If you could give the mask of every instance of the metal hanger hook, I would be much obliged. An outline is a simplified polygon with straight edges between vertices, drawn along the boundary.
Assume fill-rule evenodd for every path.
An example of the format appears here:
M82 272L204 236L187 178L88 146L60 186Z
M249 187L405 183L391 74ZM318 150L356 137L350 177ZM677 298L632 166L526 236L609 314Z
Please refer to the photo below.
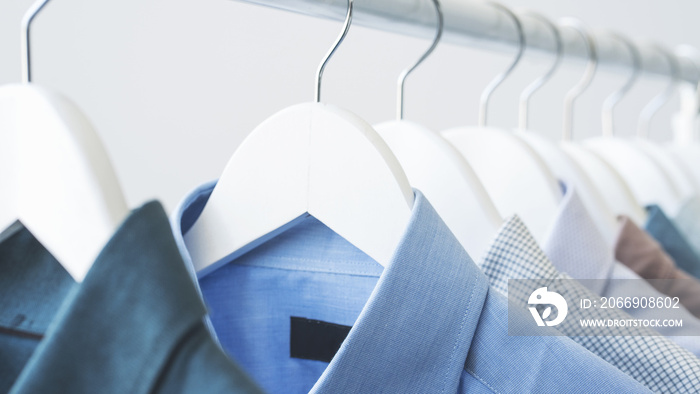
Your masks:
M398 91L397 98L398 96L397 109L397 120L402 120L404 117L404 102L405 82L407 78L436 48L441 39L444 28L444 16L440 4L438 0L432 0L434 5L437 17L437 27L436 34L431 45L425 53L411 66L403 70L398 79L397 86Z
M573 113L575 100L590 86L596 71L598 63L598 55L594 40L583 23L579 20L574 18L564 18L559 21L560 26L572 28L582 37L587 49L588 61L584 74L580 81L571 89L567 93L564 100L563 131L563 140L570 141L573 136Z
M639 137L648 138L652 118L659 111L662 106L668 102L675 92L679 81L680 67L678 60L673 54L660 45L654 43L653 48L665 57L668 63L671 74L671 78L670 82L665 89L654 97L642 110L639 117L637 134Z
M22 70L22 82L27 83L31 82L31 62L30 39L30 28L34 19L49 1L50 0L39 0L35 2L25 14L22 20L21 29L21 48Z
M614 32L609 32L608 35L623 43L630 55L632 61L633 71L623 86L619 89L612 93L604 100L602 108L602 121L603 135L610 137L614 136L614 108L625 96L631 90L641 73L642 62L640 53L637 47L629 39L622 35Z
M697 100L696 100L700 105L700 50L693 46L684 44L677 46L674 52L675 56L679 59L682 58L686 59L692 64L696 71L696 90L695 88Z
M532 12L521 14L535 19L546 25L550 30L554 39L556 55L553 63L545 74L541 76L527 86L520 95L519 102L519 129L528 129L529 119L529 102L533 94L543 86L546 82L550 80L553 75L560 64L563 57L563 44L559 30L556 25L547 18L540 14Z
M700 89L700 50L693 46L689 45L680 45L676 47L674 52L675 56L679 59L684 58L688 60L696 70L696 81L695 85L696 99L696 106L698 106L698 110L700 110Z
M344 24L342 31L331 48L322 60L317 70L315 85L315 102L319 103L321 99L321 85L323 73L328 62L343 41L347 35L352 21L354 0L347 0L347 11Z
M694 86L694 93L692 103L692 109L696 119L700 113L700 50L699 50L693 46L687 45L678 45L674 51L675 56L679 59L684 58L693 65L696 71L696 82ZM681 111L684 111L683 107L688 107L688 102L681 98ZM697 139L696 134L698 133L694 132L690 138L694 141Z
M505 6L499 3L493 2L488 3L507 14L512 19L517 31L519 48L516 55L512 62L506 70L494 78L487 86L481 94L478 125L481 127L485 127L487 123L487 114L488 104L491 97L496 88L510 75L521 59L525 49L526 44L524 31L519 17L515 13Z

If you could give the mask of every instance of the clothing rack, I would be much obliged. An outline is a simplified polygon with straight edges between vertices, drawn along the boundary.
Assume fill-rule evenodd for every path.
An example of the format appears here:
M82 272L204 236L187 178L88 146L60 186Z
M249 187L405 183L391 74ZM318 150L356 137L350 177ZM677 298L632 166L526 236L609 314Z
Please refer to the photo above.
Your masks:
M516 30L511 19L504 13L486 1L440 0L445 19L444 41L455 44L500 51L514 51L518 41ZM431 39L435 33L435 12L432 2L425 0L355 0L354 23L363 26L406 35ZM237 0L308 15L341 21L345 18L347 0ZM630 55L621 42L603 32L592 30L598 53L598 63L600 67L610 67L628 71L632 65ZM521 17L528 48L552 55L555 49L551 33L541 22L529 17ZM639 49L642 60L642 72L671 77L670 67L665 57L646 43L633 40ZM586 48L580 36L570 29L562 29L564 55L586 60ZM679 79L696 86L700 80L700 71L697 65L685 57L679 57Z

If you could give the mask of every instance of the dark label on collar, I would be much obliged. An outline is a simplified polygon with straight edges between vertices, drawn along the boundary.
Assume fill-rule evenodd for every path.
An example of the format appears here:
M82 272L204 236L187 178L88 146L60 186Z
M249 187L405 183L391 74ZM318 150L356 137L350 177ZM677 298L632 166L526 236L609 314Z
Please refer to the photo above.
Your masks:
M347 336L352 327L299 317L291 316L290 345L290 357L311 360L330 362Z

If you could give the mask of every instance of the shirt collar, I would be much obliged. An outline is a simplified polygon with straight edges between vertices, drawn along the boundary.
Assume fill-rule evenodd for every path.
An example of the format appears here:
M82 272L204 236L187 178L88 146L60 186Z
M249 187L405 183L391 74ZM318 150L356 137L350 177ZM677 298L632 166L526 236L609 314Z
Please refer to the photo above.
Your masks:
M508 279L556 279L560 274L541 249L532 235L519 217L515 215L505 221L495 237L491 245L480 261L480 266L490 280L491 286L504 294L508 294Z
M636 225L631 219L625 216L618 217L619 226L619 230L615 246L615 254L617 259L646 279L673 279L675 268L675 264L671 258L663 249L662 246L643 230Z
M398 372L407 378L400 382L401 387L391 387L395 392L456 392L473 336L488 292L488 280L474 263L420 192L415 190L415 200L411 218L392 260L383 271L370 297L341 347L313 388L311 392L373 392L387 381L393 381ZM172 220L176 239L186 261L191 262L182 236L196 219L214 187L214 183L209 183L196 190L178 207ZM440 368L426 368L426 365L440 365Z
M165 212L159 203L151 202L132 212L100 253L82 284L74 287L61 306L54 320L15 384L16 392L52 392L59 386L68 391L80 391L88 387L98 387L105 392L124 391L134 393L144 393L150 390L175 346L205 315L205 308L192 284L175 244Z
M54 318L64 299L76 283L66 271L46 250L18 220L0 234L0 299L4 299L3 306L0 310L0 327L19 335L41 339ZM0 378L0 384L5 380Z
M184 241L184 236L190 229L201 214L204 207L208 201L217 182L215 179L198 187L182 199L171 216L170 221L171 226L178 249L192 278L194 278L198 290L201 295L201 290L196 279L198 277L193 264L191 256Z
M611 275L615 260L613 250L607 243L573 186L567 185L564 197L559 206L557 214L552 227L543 244L543 250L557 269L568 274L575 279L599 279L594 281L585 281L588 285L598 287L589 289L597 294L602 294Z

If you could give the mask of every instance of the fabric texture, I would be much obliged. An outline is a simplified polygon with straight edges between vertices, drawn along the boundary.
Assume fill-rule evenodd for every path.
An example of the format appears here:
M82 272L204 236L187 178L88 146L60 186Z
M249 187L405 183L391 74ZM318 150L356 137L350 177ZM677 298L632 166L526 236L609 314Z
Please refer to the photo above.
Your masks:
M549 233L545 238L542 248L558 272L565 273L578 280L596 295L607 297L642 297L651 298L664 297L664 293L656 289L649 283L620 262L615 259L614 250L603 237L583 203L578 196L574 187L566 185L564 195ZM684 307L676 311L677 315L685 324L681 327L657 327L656 331L700 357L700 339L697 335L700 331L700 320ZM622 308L627 314L638 319L654 319L658 317L651 308ZM585 280L594 278L596 281Z
M641 297L653 298L664 297L665 295L657 290L648 282L622 263L618 263L613 268L611 284L615 284L615 286L609 286L609 291L606 297ZM666 326L653 328L658 332L673 342L688 350L696 356L700 358L700 337L696 335L700 332L700 320L684 307L680 304L680 308L675 310L674 315L683 321L683 326L666 327ZM658 318L658 314L653 308L619 308L636 319L645 319L650 320Z
M693 393L700 391L700 360L688 351L660 336L581 336L583 333L575 320L565 320L555 328L655 392ZM508 295L508 279L542 279L542 286L555 280L572 278L568 275L559 273L546 256L520 219L515 215L503 225L490 248L481 261L481 267L490 280L492 288ZM590 290L575 282L569 282L570 286L565 289L575 298L599 299ZM620 319L629 318L624 312L616 309L601 309L602 318ZM527 304L529 292L511 291L510 299ZM645 334L641 328L637 334Z
M391 262L384 268L311 216L302 217L294 226L199 278L202 293L211 310L211 321L221 344L267 392L277 393L445 392L589 392L593 391L644 392L645 387L569 339L560 336L530 337L508 336L508 301L503 295L489 289L488 280L470 258L421 193L416 190L412 218ZM353 327L330 363L292 358L289 354L290 320L294 316ZM185 257L189 261L183 234L198 217L214 185L209 183L188 196L173 217L173 229ZM516 310L514 319L531 324L531 315Z
M633 223L629 218L623 216L619 218L620 228L615 247L615 257L645 279L649 279L652 286L663 293L672 297L679 297L680 302L692 313L696 316L700 316L700 281L677 268L675 263L671 258L653 238ZM654 279L662 279L662 281L654 281Z
M134 211L123 223L99 255L82 283L76 285L28 230L19 224L12 226L0 240L0 282L10 277L11 286L0 288L4 303L0 334L0 359L15 359L20 369L7 370L5 363L0 364L3 385L11 384L10 393L198 393L204 390L214 393L234 392L255 393L260 392L256 385L229 360L207 332L202 319L206 311L186 269L173 238L166 214L159 203L151 202ZM8 328L6 318L14 315Z
M597 281L586 281L586 285L595 287L589 289L594 293L600 295L606 294L610 279L615 263L612 250L601 234L584 204L573 187L567 184L564 196L558 207L557 214L543 243L543 250L558 271L566 273L576 279L597 279Z
M664 250L673 260L679 268L696 278L700 279L700 257L672 221L670 220L659 206L653 205L647 208L648 216L644 228L654 239L660 243Z
M7 393L31 356L57 312L63 299L68 295L76 284L64 269L19 222L15 223L0 234L0 298L2 305L0 309L0 393Z
M696 252L700 251L700 196L694 196L686 201L673 219L673 222L676 227L690 244ZM687 271L697 278L699 278L700 267L697 267L697 270Z

